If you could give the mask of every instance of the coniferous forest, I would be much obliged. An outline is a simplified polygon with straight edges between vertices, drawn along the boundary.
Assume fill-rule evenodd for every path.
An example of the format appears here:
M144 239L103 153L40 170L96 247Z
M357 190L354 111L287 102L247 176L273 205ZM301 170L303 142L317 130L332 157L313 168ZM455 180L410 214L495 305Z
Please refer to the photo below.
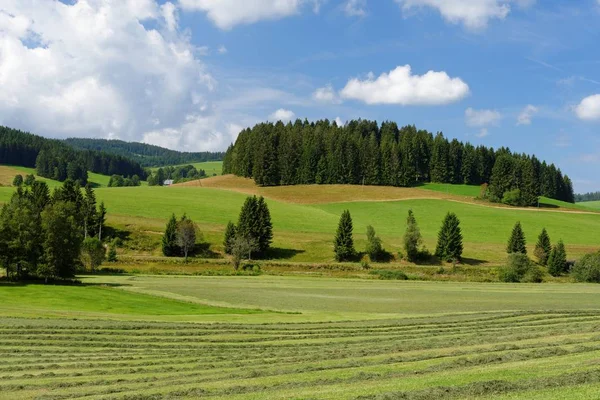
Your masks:
M496 149L461 142L456 139L449 140L441 133L434 134L411 125L400 128L393 122L383 122L380 126L376 121L362 120L352 120L342 127L328 120L312 122L297 120L293 123L261 123L242 131L234 144L229 147L224 157L223 172L253 178L258 185L268 186L304 184L358 184L409 187L429 182L476 185L488 185L483 195L492 201L524 206L536 205L539 195L568 202L574 202L574 194L571 180L554 165L541 161L532 155L513 153L507 148Z
M71 179L83 185L87 184L87 171L108 175L118 175L129 177L136 175L142 179L146 178L146 172L139 163L123 156L110 154L102 152L89 150L76 150L58 140L48 139L18 130L0 126L0 164L8 164L36 168L38 175L61 181Z

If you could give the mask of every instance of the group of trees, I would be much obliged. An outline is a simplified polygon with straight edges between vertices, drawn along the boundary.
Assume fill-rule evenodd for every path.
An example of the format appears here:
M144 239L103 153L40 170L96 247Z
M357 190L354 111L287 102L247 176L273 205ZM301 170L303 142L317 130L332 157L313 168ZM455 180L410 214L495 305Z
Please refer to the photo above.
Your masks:
M29 188L18 187L10 201L3 206L0 215L0 265L6 269L7 276L11 279L19 280L36 277L46 279L67 279L73 277L78 266L84 261L92 269L98 266L104 256L104 249L101 240L106 217L106 209L103 203L97 206L94 191L87 185L83 194L77 182L68 180L51 195L46 182L34 181Z
M177 167L170 166L162 168L159 168L148 177L148 184L151 186L162 186L165 180L173 180L173 183L179 183L204 178L207 176L205 171L202 169L198 170L192 165L186 165L182 166L175 166Z
M98 151L130 158L135 157L135 161L139 162L144 167L151 167L211 161L218 161L222 160L224 156L224 152L181 152L143 143L131 142L127 142L119 140L96 139L76 138L69 138L63 142L76 149Z
M197 241L202 240L202 236L197 224L184 214L178 221L174 213L167 224L162 240L162 254L168 257L183 256L185 257L185 261L187 262L188 257L195 249Z
M570 202L574 201L572 184L569 178L553 165L541 162L534 156L513 153L507 148L494 149L446 139L441 133L435 134L409 126L399 128L395 122L385 122L379 125L375 121L353 120L343 127L325 120L311 122L298 120L294 123L262 123L242 131L234 144L228 148L223 161L223 173L253 178L258 185L267 186L303 184L357 184L399 186L410 186L425 182L434 182L477 185L489 183L489 198L494 201L508 201L520 205L534 205L540 195Z
M460 221L454 213L448 213L442 222L442 226L439 232L435 255L442 261L451 262L456 262L461 260L463 249ZM340 218L334 240L334 253L336 261L350 261L357 257L357 253L354 247L353 230L353 222L349 210L345 210ZM430 255L422 246L423 240L414 213L409 209L405 233L403 237L403 243L406 259L413 262ZM387 253L383 248L381 240L376 234L374 229L370 224L367 228L367 244L365 252L369 257L371 261L377 261Z
M543 273L531 261L527 255L526 238L520 222L517 222L514 227L509 238L506 251L509 255L507 266L501 271L501 279L506 281L515 282L525 281L534 282L541 282ZM544 227L538 237L534 250L534 255L537 259L539 266L548 266L548 272L554 276L559 276L569 272L569 266L565 246L561 239L553 247L547 231Z
M12 184L15 187L20 187L24 185L29 187L32 186L35 181L35 177L33 174L29 174L25 176L25 179L21 174L17 174L14 178Z
M82 186L86 184L88 171L108 175L116 174L126 176L137 175L145 180L146 173L140 164L124 156L105 153L93 150L76 150L61 141L49 139L6 127L0 126L0 164L8 164L36 168L37 174L44 177L61 181L68 179L79 182Z
M246 258L250 260L252 256L265 256L271 245L273 238L273 230L269 208L265 200L262 196L259 197L254 196L247 197L240 212L237 225L235 225L230 221L227 226L224 239L224 245L225 253L233 256L234 268L238 269L242 259Z
M575 201L578 202L596 201L600 201L600 192L589 192L591 193L580 194L576 194L575 197Z
M140 186L141 182L138 175L134 175L130 178L128 177L124 177L120 175L112 175L109 180L108 187L127 187Z

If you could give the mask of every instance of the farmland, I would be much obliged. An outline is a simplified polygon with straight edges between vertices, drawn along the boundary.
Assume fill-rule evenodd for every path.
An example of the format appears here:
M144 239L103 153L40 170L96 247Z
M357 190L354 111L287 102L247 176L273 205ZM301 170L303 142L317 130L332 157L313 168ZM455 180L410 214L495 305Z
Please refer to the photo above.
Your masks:
M492 398L587 399L600 389L600 339L597 332L600 321L597 299L600 289L592 285L528 285L395 282L274 277L99 277L83 277L84 287L0 287L2 299L38 292L43 299L21 296L21 308L9 304L0 311L1 398L161 398L165 397L230 399L285 398L353 399L358 398ZM68 309L56 306L56 297L77 296ZM104 306L111 297L128 300L109 310Z

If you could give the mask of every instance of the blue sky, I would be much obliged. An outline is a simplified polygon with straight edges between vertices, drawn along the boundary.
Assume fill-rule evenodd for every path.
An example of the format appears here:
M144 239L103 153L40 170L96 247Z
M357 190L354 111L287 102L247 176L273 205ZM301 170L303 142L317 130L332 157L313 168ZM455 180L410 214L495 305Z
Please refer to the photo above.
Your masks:
M182 150L223 150L243 127L265 120L297 118L341 120L364 118L411 124L461 140L495 147L508 146L514 151L531 153L556 164L574 180L576 192L600 189L600 1L466 0L190 0L169 1L141 0L32 1L4 0L0 7L0 123L52 137L105 137L148 142Z

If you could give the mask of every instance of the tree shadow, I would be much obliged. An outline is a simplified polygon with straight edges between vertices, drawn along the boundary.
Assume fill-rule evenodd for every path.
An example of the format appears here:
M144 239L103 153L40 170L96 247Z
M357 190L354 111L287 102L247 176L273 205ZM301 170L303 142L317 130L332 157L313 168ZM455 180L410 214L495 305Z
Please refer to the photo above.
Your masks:
M460 264L464 265L473 266L478 266L486 263L488 261L484 260L477 259L471 258L462 258Z
M560 206L552 204L544 203L539 202L539 208L550 209L556 209L560 208ZM530 207L533 208L537 208L535 207Z
M126 230L121 229L110 226L105 226L103 230L103 237L109 238L117 238L121 240L123 242L128 241L130 240L131 232Z
M290 249L282 248L272 247L260 258L265 259L290 259L299 254L305 253L305 250Z
M194 256L199 256L203 258L213 259L217 259L222 258L220 253L218 253L210 249L210 243L204 242L206 243L197 243L194 247L193 252L192 252Z

